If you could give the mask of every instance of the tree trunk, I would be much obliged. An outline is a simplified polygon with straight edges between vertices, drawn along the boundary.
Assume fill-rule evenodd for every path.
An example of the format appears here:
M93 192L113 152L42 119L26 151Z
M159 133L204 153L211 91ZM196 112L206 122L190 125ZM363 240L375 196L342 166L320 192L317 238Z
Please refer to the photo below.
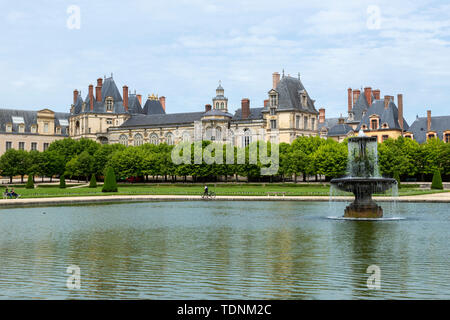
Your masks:
M10 184L12 184L13 176L10 176Z
M21 183L24 183L24 179L23 181L24 175L21 175Z
M297 181L297 175L295 172L294 177L294 182L296 185Z

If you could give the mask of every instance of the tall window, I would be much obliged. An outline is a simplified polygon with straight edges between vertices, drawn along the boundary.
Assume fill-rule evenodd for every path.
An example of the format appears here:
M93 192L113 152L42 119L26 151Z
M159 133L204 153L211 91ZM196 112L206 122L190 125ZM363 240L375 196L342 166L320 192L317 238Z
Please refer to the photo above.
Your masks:
M298 115L296 115L295 120L295 128L299 129L300 127L300 116Z
M31 129L31 133L36 133L37 130L35 129L37 129L35 125L32 125L30 131Z
M315 130L315 118L311 118L311 130Z
M33 151L37 150L37 143L36 142L32 142L31 145L31 150Z
M216 127L215 132L216 130L215 137L216 135L216 140L219 141L222 139L222 131L220 127Z
M224 102L221 102L221 109L224 109Z
M8 141L6 143L6 150L10 150L12 147L12 142Z
M272 129L276 129L277 127L277 121L275 120L270 120L271 128Z
M12 124L7 124L6 127L6 132L12 132Z
M159 140L157 134L153 133L150 137L150 143L156 145L160 144L159 143Z
M48 133L49 128L49 124L50 123L46 122L44 124L44 133Z
M306 130L308 129L308 117L306 116L304 116L304 125L303 129Z
M143 143L143 137L142 135L138 133L138 135L137 133L134 137L134 145L137 146L141 146Z
M106 111L112 111L113 109L113 100L110 98L109 97L106 101Z
M444 139L444 140L446 143L450 143L450 133L446 133Z
M43 145L43 149L45 152L48 148L49 147L49 143L44 143Z
M378 120L376 119L372 119L371 122L371 128L372 130L376 130L378 127Z
M128 139L127 135L123 134L121 135L120 135L119 139L119 143L125 146L128 146Z
M174 143L174 141L173 134L169 132L168 134L167 132L166 139L166 143L169 145L173 145Z
M269 99L270 99L270 106L274 107L278 105L277 96L278 95L272 94Z
M275 114L276 116L276 108L270 108L270 115L274 116Z
M24 124L20 124L19 127L19 133L24 133L25 129L25 125Z
M250 146L249 145L251 142L251 133L249 129L244 129L243 144L244 147Z
M188 132L184 132L182 136L183 138L183 142L190 142L190 134Z
M25 142L19 142L19 150L24 150L25 148Z

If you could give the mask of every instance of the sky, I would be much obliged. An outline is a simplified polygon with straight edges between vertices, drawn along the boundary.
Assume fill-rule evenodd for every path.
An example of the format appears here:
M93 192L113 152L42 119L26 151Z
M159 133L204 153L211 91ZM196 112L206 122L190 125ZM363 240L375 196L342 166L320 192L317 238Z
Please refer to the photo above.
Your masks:
M0 0L0 108L36 109L49 108L55 111L69 112L74 89L81 90L83 98L88 94L88 84L96 84L96 78L113 75L119 90L125 85L145 98L152 93L166 96L166 112L203 111L205 104L211 103L220 79L229 100L229 111L238 110L242 98L250 98L251 107L261 107L272 85L272 72L278 72L297 77L299 73L305 87L318 109L325 108L327 118L347 114L347 88L359 89L367 86L381 90L381 96L404 94L404 115L410 125L417 115L426 117L426 110L431 109L434 116L450 114L450 5L449 1L363 0L354 1L250 0L228 1L200 0L131 1L98 0L44 1Z

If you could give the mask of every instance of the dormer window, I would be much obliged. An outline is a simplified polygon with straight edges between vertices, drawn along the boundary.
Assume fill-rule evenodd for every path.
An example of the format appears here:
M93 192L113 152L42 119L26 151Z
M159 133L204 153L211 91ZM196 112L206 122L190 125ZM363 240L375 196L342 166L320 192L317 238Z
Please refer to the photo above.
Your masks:
M272 107L270 109L270 114L271 116L275 116L276 114L276 108Z
M113 110L113 99L110 97L106 99L106 111L108 112L112 112Z
M367 126L366 125L362 125L361 128L363 130L367 130Z
M377 130L379 127L379 120L378 116L374 115L370 117L370 129L373 130Z
M279 106L278 105L278 98L276 94L270 94L269 98L270 102L270 106L273 107Z
M56 127L56 132L57 134L61 134L61 127Z
M30 129L31 133L36 133L37 131L37 126L36 125L32 125Z
M299 93L302 107L307 107L307 95L305 90L301 90Z
M12 125L13 124L10 123L6 124L6 132L12 132Z
M382 126L383 129L388 129L389 127L387 123L384 123Z
M24 133L25 131L25 125L24 124L20 124L19 127L19 133Z

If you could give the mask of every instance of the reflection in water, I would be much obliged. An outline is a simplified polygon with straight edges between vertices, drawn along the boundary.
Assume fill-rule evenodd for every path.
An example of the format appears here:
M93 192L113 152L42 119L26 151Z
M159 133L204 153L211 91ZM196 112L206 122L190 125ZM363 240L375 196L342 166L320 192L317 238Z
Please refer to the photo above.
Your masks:
M133 299L146 298L191 299L295 299L450 298L448 255L450 217L445 204L399 204L397 215L409 218L403 221L389 222L344 221L323 219L330 214L328 203L276 202L216 202L162 202L64 207L10 209L0 210L0 298ZM81 290L66 289L66 268L73 264L81 267ZM366 268L373 263L381 268L381 290L368 290ZM343 210L345 203L338 203L336 210Z

